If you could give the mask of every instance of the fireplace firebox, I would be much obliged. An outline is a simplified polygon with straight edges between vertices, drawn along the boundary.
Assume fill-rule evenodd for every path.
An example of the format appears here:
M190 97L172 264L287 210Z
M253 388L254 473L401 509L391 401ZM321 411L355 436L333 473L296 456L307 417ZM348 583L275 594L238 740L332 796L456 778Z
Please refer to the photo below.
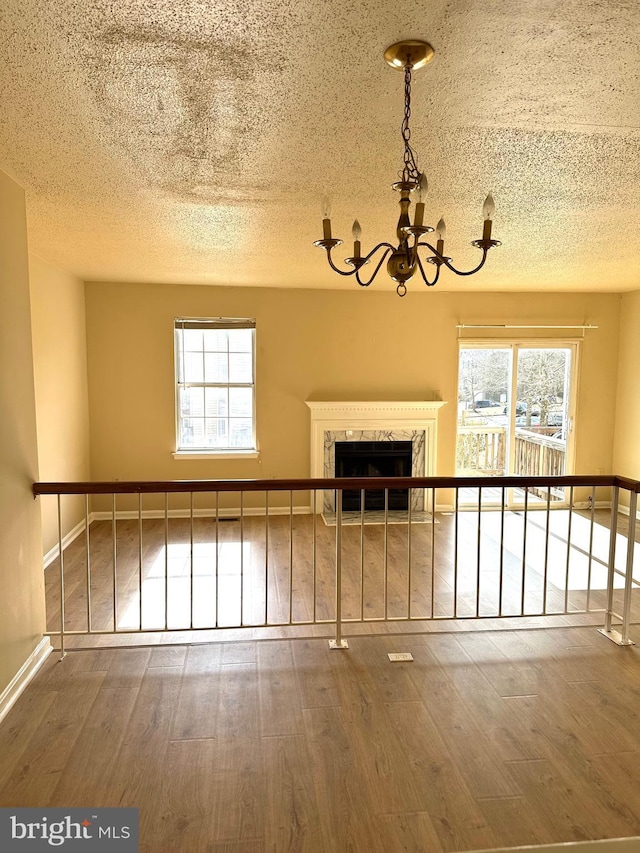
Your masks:
M412 469L412 441L364 441L352 442L335 441L335 477L410 477ZM408 489L389 489L388 508L392 510L408 510L409 494ZM342 499L342 511L361 511L361 490L343 490ZM369 490L365 492L365 510L385 510L384 490Z

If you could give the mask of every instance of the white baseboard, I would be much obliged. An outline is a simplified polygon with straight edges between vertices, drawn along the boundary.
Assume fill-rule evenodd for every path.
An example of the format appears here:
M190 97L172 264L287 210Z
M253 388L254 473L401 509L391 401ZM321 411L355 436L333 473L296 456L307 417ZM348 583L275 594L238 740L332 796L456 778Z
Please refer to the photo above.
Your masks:
M595 509L611 509L611 500L606 500L604 501L595 501ZM589 501L580 501L573 504L574 509L590 509L591 505Z
M63 537L62 542L63 551L80 535L85 531L85 519L84 519L76 525ZM59 544L57 543L43 556L43 564L45 569L58 558L59 552ZM90 513L90 518L89 523L91 523L92 518Z
M451 513L455 512L455 505L436 504L436 512ZM546 503L538 504L530 504L528 506L528 511L546 511ZM611 501L596 501L596 509L606 509L611 507ZM590 505L588 501L582 502L574 502L573 509L589 509ZM483 510L494 510L501 511L500 503L493 505L483 505ZM461 507L459 511L474 510L473 505L468 505L468 507ZM563 506L556 509L567 509L567 506ZM551 510L556 508L551 503ZM620 511L624 512L625 508L621 507ZM519 506L520 512L524 506ZM628 507L625 512L628 514Z
M219 508L218 517L222 519L239 517L242 509L238 508ZM199 518L216 518L216 508L199 508L193 510L193 516ZM244 507L242 512L245 517L254 516L265 516L265 507ZM167 514L169 518L190 518L190 509L170 509ZM116 520L137 519L139 515L137 510L123 511L116 511ZM95 520L110 520L112 516L112 511L99 511L90 513L90 523ZM142 519L151 519L164 518L164 510L142 510ZM289 515L290 511L289 507L275 506L269 506L269 516ZM304 515L310 513L310 508L306 506L293 506L293 515Z
M619 504L618 509L619 513L628 516L630 515L629 507L624 505ZM636 520L640 522L640 509L637 509L636 514Z
M0 695L0 722L2 721L44 662L53 649L49 637L45 635L8 685Z

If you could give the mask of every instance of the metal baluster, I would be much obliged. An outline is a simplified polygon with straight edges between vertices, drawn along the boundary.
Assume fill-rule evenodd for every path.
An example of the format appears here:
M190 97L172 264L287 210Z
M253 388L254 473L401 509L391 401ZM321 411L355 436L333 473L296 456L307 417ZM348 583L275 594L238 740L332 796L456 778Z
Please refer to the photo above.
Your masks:
M544 615L546 615L547 609L547 596L548 574L548 558L549 544L550 522L550 512L551 486L548 484L547 489L546 516L545 547L544 556L543 587L543 606L542 611Z
M475 614L476 618L479 618L480 612L480 579L481 557L481 545L482 493L482 487L478 487L478 512L477 535L477 555L476 578L476 607Z
M90 525L89 502L89 495L85 493L85 538L86 560L86 573L87 595L87 621L88 633L92 633L92 615L91 592L91 571L90 548Z
M268 608L269 586L269 493L267 489L265 492L265 587L264 610L264 624L268 625Z
M312 536L312 560L313 582L313 619L314 625L317 621L317 522L316 518L317 514L317 490L314 489L312 493L313 494L312 517L313 521Z
M292 604L293 590L293 491L290 490L289 495L289 617L288 624L293 624L292 618L293 612Z
M190 629L193 629L193 611L194 589L194 526L193 503L193 492L190 492Z
M168 629L168 575L169 553L169 537L168 514L168 493L165 493L164 498L164 522L165 544L165 574L164 579L165 583L164 590L164 603L165 631Z
M336 535L335 552L336 574L336 639L328 641L330 649L348 649L348 642L342 638L342 531L342 490L338 489L336 492Z
M607 584L607 598L604 631L608 633L612 632L612 619L614 588L615 566L615 562L617 538L619 496L619 487L615 486L613 490L610 520L610 534Z
M500 551L499 574L499 603L498 616L502 618L503 612L504 584L504 540L505 518L505 504L506 490L504 485L501 490L501 511L500 534Z
M407 610L408 618L410 621L412 617L411 613L412 609L411 604L412 578L412 490L411 487L408 491L408 510L407 553L408 566L407 589Z
M459 531L459 487L455 487L455 506L454 529L454 567L453 590L453 618L457 618L458 581L458 553ZM435 517L432 512L432 527L435 523Z
M630 496L628 529L627 540L627 548L625 584L623 610L622 633L621 645L632 645L633 641L630 638L630 623L632 596L633 570L634 564L635 536L637 505L637 492L631 492Z
M593 485L591 495L590 531L589 545L588 564L587 593L586 598L586 611L590 612L591 581L592 575L593 542L594 536L595 510L595 505L596 487Z
M240 490L240 626L244 626L244 492Z
M215 627L219 627L219 492L215 492Z
M142 495L141 491L138 495L138 523L139 545L139 551L138 555L139 559L138 573L139 595L139 627L142 632L143 597L143 581L142 577L143 569L143 550L142 539L143 535L142 516Z
M366 494L365 489L361 489L360 500L361 505L360 518L360 620L364 622L364 524L365 498Z
M528 515L528 496L529 494L528 487L525 487L524 504L524 520L523 541L522 564L521 604L520 616L524 616L525 604L526 574L526 551L527 537Z
M436 519L435 515L436 505L436 497L435 488L431 488L431 510L432 514L431 535L431 619L435 619L435 529Z
M116 496L114 492L112 496L112 550L113 572L113 631L117 632L117 541L116 518Z
M64 571L64 556L62 540L61 501L61 495L57 494L57 501L58 538L59 558L60 603L60 661L65 657L65 594Z
M384 490L384 531L383 554L383 574L384 588L383 592L384 612L384 620L386 621L388 617L388 533L389 491L386 487Z
M574 486L570 486L569 511L567 537L567 556L566 565L565 586L564 609L564 614L568 613L569 583L571 549L572 512L573 508Z

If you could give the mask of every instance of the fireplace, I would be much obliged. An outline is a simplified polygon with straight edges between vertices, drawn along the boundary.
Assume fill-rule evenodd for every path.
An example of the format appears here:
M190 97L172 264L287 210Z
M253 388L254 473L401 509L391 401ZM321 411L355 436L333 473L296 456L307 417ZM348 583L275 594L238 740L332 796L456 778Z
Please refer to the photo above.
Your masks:
M412 441L335 441L335 477L395 477L412 476ZM388 494L388 510L408 510L408 489L389 489ZM361 490L342 490L342 507L344 511L361 510ZM365 510L385 510L384 490L369 490L365 492Z
M433 401L387 402L308 401L307 405L311 411L311 478L332 478L336 476L335 447L341 443L358 443L383 442L387 444L406 442L411 444L410 477L427 477L436 474L437 442L437 422L438 410L446 404L438 399ZM326 516L335 513L335 490L319 490L313 494L311 510L321 512ZM413 514L427 510L428 496L424 489L413 488L409 494Z

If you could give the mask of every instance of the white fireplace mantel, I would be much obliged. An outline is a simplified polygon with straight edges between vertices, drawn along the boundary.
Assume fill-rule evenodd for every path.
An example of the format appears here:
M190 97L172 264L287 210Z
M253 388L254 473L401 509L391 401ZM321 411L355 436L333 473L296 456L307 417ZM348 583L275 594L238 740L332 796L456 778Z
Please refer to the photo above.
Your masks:
M331 401L306 401L306 405L310 408L312 420L326 419L342 421L346 419L351 421L354 416L366 419L368 424L373 420L387 420L397 418L419 420L426 418L435 419L438 411L442 406L447 405L445 401Z
M434 476L436 472L437 448L437 422L439 409L447 403L441 401L305 401L311 412L311 477L316 479L335 475L327 470L327 448L335 443L335 433L347 433L346 440L352 440L350 433L354 433L353 440L359 440L358 433L370 433L360 439L371 440L371 432L395 433L401 432L420 437L424 451L419 454L420 463L419 470L412 470L413 476ZM320 495L320 506L324 506L324 496Z

